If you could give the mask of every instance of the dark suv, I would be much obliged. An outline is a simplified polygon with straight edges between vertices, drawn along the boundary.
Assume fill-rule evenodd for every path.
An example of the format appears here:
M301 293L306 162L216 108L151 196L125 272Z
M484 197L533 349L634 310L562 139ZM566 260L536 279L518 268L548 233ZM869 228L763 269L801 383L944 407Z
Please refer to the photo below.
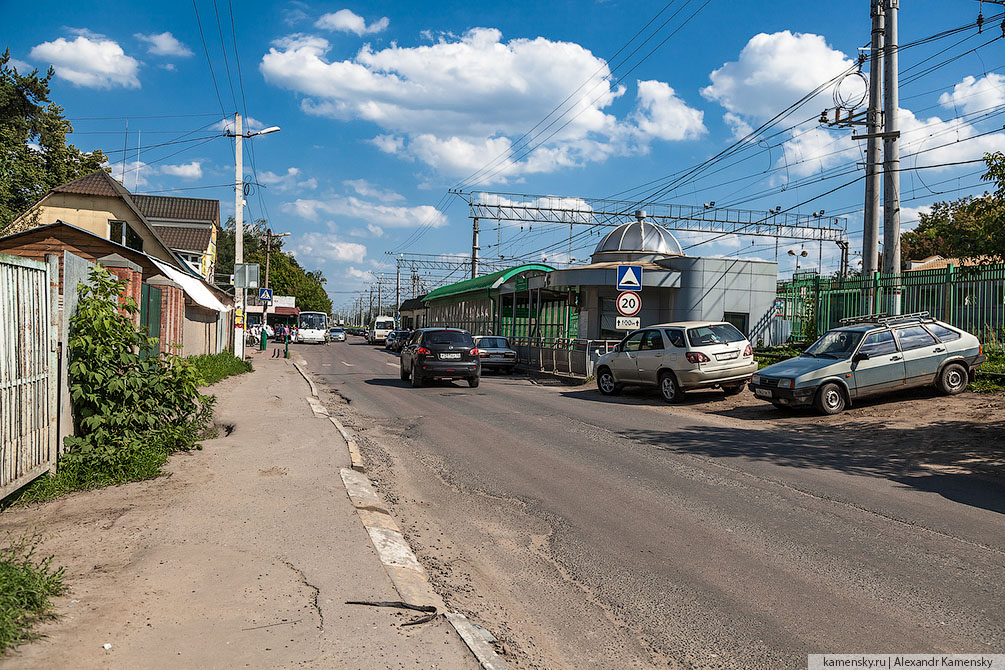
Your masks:
M424 328L414 331L406 344L402 347L399 361L400 367L400 379L405 380L411 379L412 386L419 387L428 379L466 379L471 388L479 386L481 369L479 352L470 334L464 330L448 328Z

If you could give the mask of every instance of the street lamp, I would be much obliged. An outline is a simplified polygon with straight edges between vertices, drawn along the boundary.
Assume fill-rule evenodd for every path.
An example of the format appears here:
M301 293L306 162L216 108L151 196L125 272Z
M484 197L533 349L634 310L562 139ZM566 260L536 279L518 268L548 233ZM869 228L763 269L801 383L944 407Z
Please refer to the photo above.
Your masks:
M791 249L788 250L788 255L795 257L795 267L794 274L799 272L799 259L804 258L808 256L808 252L804 249L798 253Z
M229 129L224 132L227 137L235 137L235 266L244 262L243 253L243 208L244 204L243 159L243 139L276 132L281 129L277 126L272 126L255 132L243 133L242 118L239 113L235 113L235 124L233 132ZM246 287L235 287L235 354L238 358L243 359L245 350L244 325L245 311Z

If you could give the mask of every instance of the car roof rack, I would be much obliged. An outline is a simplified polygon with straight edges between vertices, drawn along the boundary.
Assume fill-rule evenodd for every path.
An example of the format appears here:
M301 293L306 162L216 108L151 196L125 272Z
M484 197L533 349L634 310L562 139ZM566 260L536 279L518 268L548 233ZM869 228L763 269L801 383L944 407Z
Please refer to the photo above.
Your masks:
M873 323L886 326L898 323L912 321L920 321L926 319L930 319L930 312L925 311L915 313L896 315L888 315L884 313L866 315L857 317L844 318L839 320L840 326L845 326L863 323Z

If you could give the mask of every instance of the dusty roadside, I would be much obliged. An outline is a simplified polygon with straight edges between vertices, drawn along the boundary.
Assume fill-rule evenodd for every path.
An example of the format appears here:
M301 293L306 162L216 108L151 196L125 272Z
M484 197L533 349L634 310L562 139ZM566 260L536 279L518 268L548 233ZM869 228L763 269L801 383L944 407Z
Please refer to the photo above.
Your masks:
M0 663L4 668L281 668L304 667L361 668L476 668L460 640L444 620L405 629L399 624L411 616L389 609L345 605L345 600L398 600L397 596L349 502L337 470L350 464L345 445L329 421L315 418L305 399L310 389L288 360L257 358L255 373L227 380L211 390L219 397L217 420L225 429L219 438L204 442L204 451L174 456L167 466L168 477L74 495L42 505L9 510L0 515L0 531L16 534L37 527L45 538L41 551L54 554L56 564L65 566L70 593L55 602L60 619L41 628L46 637L7 655Z

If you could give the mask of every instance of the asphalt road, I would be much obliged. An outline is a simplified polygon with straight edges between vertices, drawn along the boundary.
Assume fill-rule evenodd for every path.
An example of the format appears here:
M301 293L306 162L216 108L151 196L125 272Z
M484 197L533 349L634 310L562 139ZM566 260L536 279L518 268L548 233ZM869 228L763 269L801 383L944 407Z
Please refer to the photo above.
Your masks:
M497 634L514 667L573 668L671 667L748 668L804 667L808 652L1005 652L1005 483L890 464L870 447L870 430L849 434L840 447L824 431L780 429L769 418L739 422L702 411L704 394L695 394L687 405L670 407L645 392L604 399L592 386L570 387L520 376L485 375L477 390L460 382L413 389L399 379L395 356L352 337L347 343L295 347L322 381L345 400L334 408L359 433L370 470L445 599Z

